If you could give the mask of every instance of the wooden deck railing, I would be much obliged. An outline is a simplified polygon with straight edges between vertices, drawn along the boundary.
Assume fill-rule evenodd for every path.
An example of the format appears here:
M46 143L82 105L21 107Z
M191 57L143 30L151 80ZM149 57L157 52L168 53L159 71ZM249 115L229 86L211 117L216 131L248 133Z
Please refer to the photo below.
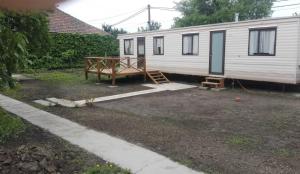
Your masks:
M116 77L119 76L127 76L143 74L146 79L147 72L146 74L146 61L144 58L140 58L118 57L86 57L85 60L85 71L86 79L88 79L88 73L95 73L99 76L98 77L99 82L101 78L101 75L107 75L112 78L112 84L115 85Z

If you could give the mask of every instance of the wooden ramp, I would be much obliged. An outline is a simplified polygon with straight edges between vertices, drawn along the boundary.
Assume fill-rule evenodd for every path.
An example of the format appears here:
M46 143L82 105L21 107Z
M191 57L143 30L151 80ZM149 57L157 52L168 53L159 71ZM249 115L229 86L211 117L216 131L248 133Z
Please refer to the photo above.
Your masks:
M162 72L158 70L155 70L151 71L147 71L147 74L150 79L156 84L169 83L170 83L170 82Z
M206 81L201 83L202 87L217 88L224 88L225 85L224 84L225 79L224 78L216 77L206 77L205 79Z

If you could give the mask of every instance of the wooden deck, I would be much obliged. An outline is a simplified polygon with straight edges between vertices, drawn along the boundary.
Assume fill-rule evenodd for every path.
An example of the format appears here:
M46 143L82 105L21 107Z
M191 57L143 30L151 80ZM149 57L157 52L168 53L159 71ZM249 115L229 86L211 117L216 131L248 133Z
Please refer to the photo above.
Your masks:
M116 85L116 77L123 76L125 76L144 75L145 80L147 75L146 68L146 63L145 59L135 58L131 58L127 57L123 58L117 57L86 57L85 60L85 71L86 79L88 79L88 75L89 73L93 73L98 75L98 79L100 82L101 78L101 75L107 75L107 76L112 78L112 85Z

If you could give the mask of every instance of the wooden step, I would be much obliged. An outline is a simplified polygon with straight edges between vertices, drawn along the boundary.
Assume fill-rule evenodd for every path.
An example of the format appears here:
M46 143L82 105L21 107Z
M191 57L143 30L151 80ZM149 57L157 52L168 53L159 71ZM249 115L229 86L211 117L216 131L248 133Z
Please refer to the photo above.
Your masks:
M225 79L221 77L216 77L210 76L205 78L206 81L204 82L202 82L202 86L205 87L211 87L220 88L224 88L225 84Z
M163 74L162 72L158 71L148 71L147 74L148 76L155 84L168 83L170 82Z
M209 82L202 82L202 84L209 85L219 85L221 83Z
M207 77L204 79L209 80L213 80L220 81L224 80L224 78L214 77Z

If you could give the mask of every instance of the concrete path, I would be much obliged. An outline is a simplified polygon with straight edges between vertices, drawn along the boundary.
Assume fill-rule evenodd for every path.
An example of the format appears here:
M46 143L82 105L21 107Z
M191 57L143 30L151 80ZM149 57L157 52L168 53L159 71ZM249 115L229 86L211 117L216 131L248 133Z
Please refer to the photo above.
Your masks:
M40 127L68 141L73 144L78 146L96 155L105 160L116 164L123 168L131 170L134 174L204 174L200 172L197 172L177 163L172 161L168 158L151 151L127 142L118 138L113 137L103 133L92 130L71 121L38 109L26 104L0 94L0 107L30 122L35 125Z
M154 89L151 89L145 90L120 94L109 96L100 97L92 99L81 100L77 101L73 101L64 99L52 98L45 99L54 105L56 104L62 106L71 108L78 107L83 107L87 105L89 103L95 103L120 99L142 95L154 93L165 91L174 91L188 89L195 88L198 86L178 83L166 83L164 84L158 84L160 85L154 84L146 84L142 86L144 86L152 88ZM49 106L50 104L40 100L35 100L34 102L45 106L45 105Z

